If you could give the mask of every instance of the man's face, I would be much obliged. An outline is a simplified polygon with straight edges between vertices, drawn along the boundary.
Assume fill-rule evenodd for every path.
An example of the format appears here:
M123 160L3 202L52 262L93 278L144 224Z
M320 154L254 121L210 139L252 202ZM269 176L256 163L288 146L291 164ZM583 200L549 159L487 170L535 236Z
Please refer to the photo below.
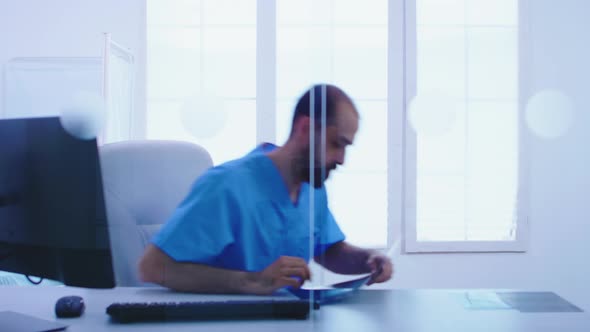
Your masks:
M342 102L337 105L336 117L333 125L326 126L325 145L323 141L322 143L321 128L317 128L314 141L314 163L315 167L313 168L314 180L313 187L320 188L328 177L330 172L338 166L343 164L345 159L345 150L347 146L352 144L356 133L358 129L358 117L352 105ZM311 183L311 175L312 171L309 167L309 159L310 155L308 150L304 159L307 163L305 169L307 182ZM325 146L325 160L322 160L322 151Z

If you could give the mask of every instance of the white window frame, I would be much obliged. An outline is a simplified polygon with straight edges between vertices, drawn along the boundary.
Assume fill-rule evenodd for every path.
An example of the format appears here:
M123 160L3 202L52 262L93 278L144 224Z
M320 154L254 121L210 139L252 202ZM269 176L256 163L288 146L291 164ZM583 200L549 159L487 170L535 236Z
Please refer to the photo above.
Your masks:
M531 48L527 43L527 38L529 26L526 19L527 11L525 0L519 0L518 8L519 30L518 28L519 70L518 117L519 139L517 211L517 218L515 230L515 239L510 241L417 241L416 206L416 153L417 148L415 135L412 131L407 129L407 111L410 100L414 97L416 89L416 7L415 0L402 0L404 4L403 13L405 13L404 21L405 41L400 45L404 52L405 84L400 88L404 92L402 98L404 102L402 116L393 112L396 118L392 120L405 124L402 130L402 140L401 144L403 152L397 150L399 136L394 138L395 143L390 149L398 160L402 160L402 184L398 193L395 182L390 189L390 196L402 196L401 203L390 205L402 208L402 225L404 237L404 252L409 253L464 252L523 252L527 250L529 241L528 200L528 188L529 160L528 156L527 131L524 121L525 97L530 95L527 83L530 64L524 59L530 59L529 53ZM389 168L394 165L390 161Z
M257 0L256 49L256 122L257 128L256 132L258 144L264 142L276 142L276 136L276 44L276 0Z

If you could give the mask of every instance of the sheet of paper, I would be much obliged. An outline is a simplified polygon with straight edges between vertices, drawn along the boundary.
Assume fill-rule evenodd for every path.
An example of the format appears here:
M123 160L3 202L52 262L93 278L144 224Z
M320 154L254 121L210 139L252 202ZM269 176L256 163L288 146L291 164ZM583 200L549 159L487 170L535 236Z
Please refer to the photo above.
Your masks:
M325 285L319 284L313 281L306 281L302 286L303 289L314 290L328 289L339 288L350 288L355 289L360 287L366 284L371 277L371 273L364 274L358 275L353 275L346 277L340 277L338 282L333 284ZM391 247L386 251L386 256L393 260L393 256L398 249L400 244L400 240L398 238Z
M357 288L365 284L370 278L371 274L354 275L344 279L338 278L342 281L332 284L326 285L316 283L312 281L307 281L302 285L301 289L314 290L321 290L339 288Z
M582 312L582 309L570 303L558 295L552 292L512 291L514 292L497 292L496 295L509 306L521 312Z
M494 292L488 291L470 291L465 293L465 308L473 310L498 310L513 309L508 305Z

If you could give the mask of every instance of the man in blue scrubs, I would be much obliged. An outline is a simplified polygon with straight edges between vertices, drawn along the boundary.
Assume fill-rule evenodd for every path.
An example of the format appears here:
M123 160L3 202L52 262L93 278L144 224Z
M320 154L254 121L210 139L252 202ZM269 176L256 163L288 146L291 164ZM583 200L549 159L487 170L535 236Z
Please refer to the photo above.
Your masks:
M376 251L359 248L348 243L328 208L326 191L323 185L330 172L343 163L346 147L352 144L358 128L358 113L351 99L340 89L332 85L315 85L299 99L295 109L290 137L280 148L266 142L245 156L210 169L197 180L188 195L148 246L139 264L140 275L143 281L156 283L176 290L209 293L238 293L269 294L282 287L298 287L311 277L307 263L311 258L333 272L345 274L373 273L370 283L388 281L394 271L390 259ZM313 241L309 241L313 228Z

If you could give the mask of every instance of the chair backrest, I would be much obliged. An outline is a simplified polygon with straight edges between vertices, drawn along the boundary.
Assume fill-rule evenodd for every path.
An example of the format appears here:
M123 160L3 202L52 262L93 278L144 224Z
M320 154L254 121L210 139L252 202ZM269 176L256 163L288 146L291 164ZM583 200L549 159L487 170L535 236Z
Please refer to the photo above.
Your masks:
M138 277L137 264L146 246L154 234L169 217L188 192L192 184L202 173L213 165L210 155L204 148L192 143L173 141L142 140L113 143L100 147L100 157L113 259L113 263L117 286L138 286L143 285Z

